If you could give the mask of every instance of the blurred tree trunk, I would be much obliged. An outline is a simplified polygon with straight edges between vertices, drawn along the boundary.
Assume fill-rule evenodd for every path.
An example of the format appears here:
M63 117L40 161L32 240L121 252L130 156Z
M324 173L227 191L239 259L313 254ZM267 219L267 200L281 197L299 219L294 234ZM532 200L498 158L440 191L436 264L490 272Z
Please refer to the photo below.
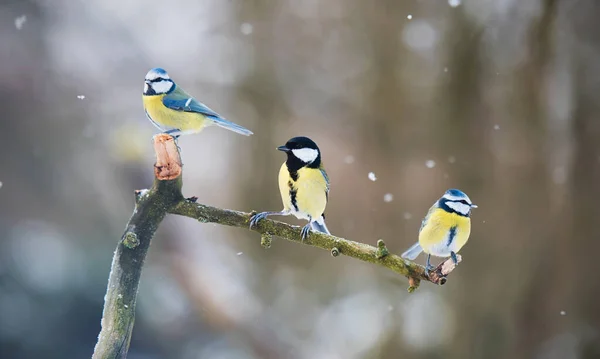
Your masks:
M406 133L414 133L419 126L419 110L410 100L411 85L409 81L399 81L401 70L407 67L406 57L414 56L400 41L402 32L407 22L406 18L410 5L390 0L381 2L376 6L370 2L360 2L354 5L361 10L356 12L360 18L357 22L365 25L356 31L364 32L370 43L363 45L371 48L372 66L368 73L369 81L365 81L362 88L365 99L355 118L359 141L355 144L358 162L369 167L359 176L366 176L371 171L378 175L376 186L365 186L360 190L366 192L366 204L354 215L359 215L367 219L361 223L358 235L376 238L398 238L399 220L408 206L408 202L394 202L393 209L381 211L377 210L383 204L383 195L388 192L393 194L398 198L406 198L414 188L402 181L409 176L404 174L408 166L407 160L420 151L422 144L417 137L409 137ZM391 251L400 250L401 244L388 239L387 243ZM413 139L407 142L402 139Z
M449 65L452 76L449 86L446 90L447 102L442 102L444 109L450 109L444 118L447 130L437 132L444 135L438 141L445 146L445 152L456 155L457 163L448 171L451 185L479 189L471 198L477 203L477 192L490 199L473 213L473 229L471 247L479 247L477 257L467 257L470 248L465 249L462 274L470 295L460 294L461 301L456 306L460 324L450 356L489 359L511 357L515 349L509 345L513 340L514 324L511 320L511 310L528 287L524 285L539 263L526 250L543 242L549 233L546 222L532 223L523 221L531 213L548 205L548 184L545 159L545 123L540 98L542 93L544 72L550 53L548 40L554 15L554 5L548 2L539 18L523 25L529 30L527 39L513 41L525 41L524 47L531 51L524 55L525 61L508 74L499 74L495 68L482 68L478 59L480 41L485 41L488 49L498 46L495 40L509 40L490 36L479 37L482 31L499 31L488 28L482 29L470 23L468 19L459 15L454 19L455 27L450 36L459 42L451 50ZM510 255L501 255L508 248L506 244L518 238L528 239L528 244L514 243L511 248L524 248L509 254L519 260L510 265L505 261ZM496 238L493 233L503 233L508 226L514 230L513 238ZM489 148L490 152L473 153L471 148ZM497 25L500 29L515 25L501 22ZM512 176L498 175L511 172L516 174ZM499 311L498 302L505 303Z
M600 195L600 110L596 94L600 93L600 86L590 80L585 70L590 67L577 61L578 66L576 72L577 89L575 96L574 130L576 147L571 188L571 198L573 202L573 225L572 236L563 238L567 245L563 246L567 251L561 254L558 263L571 264L563 268L557 267L555 271L567 270L568 276L558 274L554 277L564 279L558 290L547 295L558 296L564 299L563 305L569 314L581 319L580 323L572 323L570 330L579 337L583 358L600 358L600 310L589 310L597 307L600 296L600 282L596 280L589 280L587 275L597 276L597 255L600 251L600 227L597 221L600 216L598 202ZM585 338L586 326L591 326L595 332L588 342ZM567 258L571 261L562 261ZM599 25L596 31L600 31ZM555 310L552 314L557 315Z
M533 268L534 276L522 296L520 315L516 325L520 328L519 353L524 357L531 357L538 353L542 344L553 347L555 336L567 332L575 337L576 349L585 358L596 358L600 353L598 342L600 323L600 312L587 310L594 307L600 294L600 286L597 281L587 281L585 273L592 273L597 266L594 256L600 249L600 242L589 239L600 237L600 229L593 220L600 215L597 204L600 193L600 143L598 139L600 135L600 108L590 94L597 94L600 90L598 84L591 81L588 74L599 67L593 63L586 63L588 56L586 49L593 42L596 49L600 44L597 35L600 31L595 17L600 6L579 0L576 10L566 4L559 8L556 1L548 0L544 4L555 11L560 8L562 18L569 27L554 27L554 37L568 30L568 36L562 36L571 42L568 47L571 59L574 110L570 123L572 127L574 148L574 161L566 195L568 199L547 223L548 229L540 234L547 239L536 248L543 258L535 258L539 265ZM595 341L587 341L586 324L596 328ZM571 317L588 318L583 322L573 322ZM577 18L574 32L569 31L570 25ZM548 192L549 197L559 195L560 191ZM555 347L555 351L568 349ZM545 31L550 32L551 22ZM585 308L581 313L578 308Z

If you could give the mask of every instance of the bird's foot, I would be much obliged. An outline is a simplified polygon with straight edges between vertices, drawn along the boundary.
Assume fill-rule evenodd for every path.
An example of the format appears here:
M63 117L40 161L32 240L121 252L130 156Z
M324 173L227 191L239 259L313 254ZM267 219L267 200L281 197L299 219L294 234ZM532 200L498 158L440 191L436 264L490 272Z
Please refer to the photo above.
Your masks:
M431 254L428 254L425 269L425 273L428 275L430 271L434 269L434 265L433 267L430 262L431 258Z
M458 261L456 253L452 251L451 253L451 257L454 264L455 265L459 264L458 263Z
M262 212L255 215L250 218L250 223L249 228L252 229L252 227L258 224L258 222L266 218L271 213L269 212Z
M310 233L311 228L310 223L309 223L302 228L301 233L301 237L302 241L308 237Z
M435 267L433 265L429 264L428 263L425 267L426 274L427 273L428 273L435 269Z

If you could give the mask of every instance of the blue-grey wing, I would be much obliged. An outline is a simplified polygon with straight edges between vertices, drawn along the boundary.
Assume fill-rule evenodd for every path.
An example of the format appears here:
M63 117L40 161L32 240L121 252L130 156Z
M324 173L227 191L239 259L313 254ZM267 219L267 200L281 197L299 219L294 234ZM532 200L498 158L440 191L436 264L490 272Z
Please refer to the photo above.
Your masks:
M221 118L221 116L207 106L192 97L183 90L177 87L173 91L165 95L162 100L163 104L167 107L173 110L179 111L190 112L194 112L202 114L208 116L216 118Z
M251 131L239 125L225 119L207 106L193 98L183 90L177 87L173 91L165 95L162 100L163 104L168 108L178 111L190 112L202 114L212 121L216 125L246 136L253 134Z

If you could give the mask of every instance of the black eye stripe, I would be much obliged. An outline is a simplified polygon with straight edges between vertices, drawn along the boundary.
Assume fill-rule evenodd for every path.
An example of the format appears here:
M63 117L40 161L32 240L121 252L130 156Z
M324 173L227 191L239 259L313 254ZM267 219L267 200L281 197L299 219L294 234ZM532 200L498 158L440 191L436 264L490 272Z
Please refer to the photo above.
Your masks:
M447 200L447 202L458 203L464 204L470 206L471 204L465 200Z

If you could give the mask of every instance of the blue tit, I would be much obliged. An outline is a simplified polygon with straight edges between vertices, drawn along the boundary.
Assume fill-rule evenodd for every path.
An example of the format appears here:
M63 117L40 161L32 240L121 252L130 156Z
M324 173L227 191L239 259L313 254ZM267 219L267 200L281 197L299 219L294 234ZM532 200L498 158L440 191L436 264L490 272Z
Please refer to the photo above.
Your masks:
M434 203L423 220L419 232L418 242L401 255L402 257L413 260L423 251L428 255L426 268L429 272L433 267L430 263L431 254L438 257L451 257L455 264L457 264L457 260L456 253L467 243L471 229L470 213L472 208L477 208L466 194L457 189L448 189L439 200Z
M271 215L287 216L291 214L300 219L305 219L310 222L301 229L302 241L308 236L310 229L324 233L330 234L325 223L325 217L324 212L328 201L329 185L329 179L323 165L320 151L316 143L306 137L296 137L291 139L284 145L276 148L286 153L287 159L280 168L278 182L283 205L283 210L279 212L265 212L259 213L252 217L250 223L251 228L261 220Z
M146 115L155 126L163 132L176 137L182 134L190 134L197 133L207 126L216 125L243 135L249 135L254 134L249 130L225 119L205 105L195 99L178 86L170 78L166 71L161 68L155 68L146 73L143 96L143 102Z

